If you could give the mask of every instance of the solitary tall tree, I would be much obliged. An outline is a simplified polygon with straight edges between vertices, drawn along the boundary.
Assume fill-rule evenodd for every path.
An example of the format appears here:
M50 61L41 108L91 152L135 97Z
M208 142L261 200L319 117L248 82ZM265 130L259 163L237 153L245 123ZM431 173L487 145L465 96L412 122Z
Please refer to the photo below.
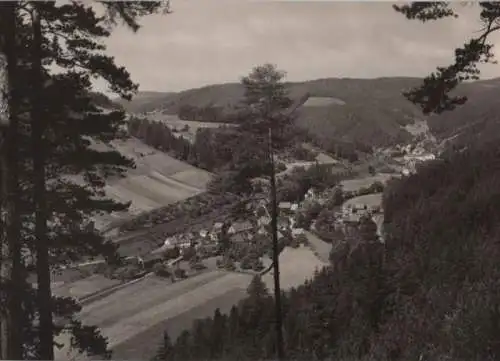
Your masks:
M276 350L278 359L284 359L284 344L282 326L282 315L279 264L279 252L277 229L277 221L278 217L274 157L274 150L284 148L290 140L287 136L287 132L292 126L292 119L290 109L293 102L289 97L284 82L285 73L277 69L275 65L269 64L255 67L250 74L242 79L245 92L244 102L246 114L240 127L244 133L248 133L247 137L253 138L257 148L252 155L252 160L265 164L265 169L270 177L271 183L271 222L272 234L274 281L275 309Z

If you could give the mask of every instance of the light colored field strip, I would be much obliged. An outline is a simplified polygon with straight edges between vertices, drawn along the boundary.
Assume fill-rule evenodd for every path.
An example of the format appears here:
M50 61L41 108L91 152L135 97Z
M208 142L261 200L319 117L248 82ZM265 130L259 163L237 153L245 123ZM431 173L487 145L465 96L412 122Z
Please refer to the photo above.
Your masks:
M152 155L143 158L140 160L149 166L150 170L154 170L157 171L165 176L169 176L179 172L194 168L190 165L169 156L163 153L160 153Z
M197 169L188 170L176 173L170 177L185 184L200 189L206 189L207 183L211 180L212 176L209 172L205 172Z
M328 262L329 258L329 255L332 248L331 244L324 241L309 231L306 231L305 234L312 248L323 262Z
M378 175L361 178L340 181L344 191L357 191L363 187L368 187L372 184L377 181L383 182L383 183L390 179L392 175L390 174L378 174Z
M129 178L124 183L129 190L135 193L152 200L162 205L167 205L188 197L193 194L188 190L162 183L157 180L151 178L147 175L142 175Z
M312 278L315 270L319 270L328 264L319 260L309 248L305 247L302 247L297 249L287 248L280 254L280 288L286 290L303 284L307 280ZM271 293L274 288L273 270L262 277Z
M365 205L369 207L377 206L381 206L382 202L382 193L373 193L375 194L370 194L356 197L350 199L345 202L344 203L342 207L352 206L356 204L361 205Z
M188 192L191 194L200 192L202 189L192 186L174 178L178 173L170 177L166 177L160 173L156 172L157 171L152 171L149 176L150 178L155 180L174 189L180 190L184 192ZM200 171L196 170L192 170L187 172L193 172L193 175ZM183 171L182 174L187 171Z
M153 278L149 278L118 291L105 298L92 303L85 306L79 316L89 324L97 324L100 326L121 318L126 318L130 315L143 310L147 306L157 304L165 300L193 289L223 276L224 274L220 272L209 272L177 283L171 284L164 280Z
M106 186L105 190L108 195L120 201L132 201L133 207L142 210L150 210L155 208L159 206L157 203L138 194L135 194L131 192L124 186L118 183L112 186Z
M192 308L202 304L209 300L221 295L233 288L240 288L249 282L251 277L247 275L237 274L228 274L223 277L186 293L182 294L175 298L151 308L135 314L109 327L102 329L103 335L107 336L110 348L124 342L138 334L147 330L157 323L185 312Z

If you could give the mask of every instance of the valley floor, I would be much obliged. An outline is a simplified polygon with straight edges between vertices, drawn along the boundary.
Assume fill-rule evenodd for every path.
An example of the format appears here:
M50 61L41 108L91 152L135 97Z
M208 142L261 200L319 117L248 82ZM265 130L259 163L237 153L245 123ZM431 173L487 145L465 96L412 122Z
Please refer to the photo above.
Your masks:
M189 328L195 319L211 316L217 307L224 313L246 296L246 289L252 278L251 274L212 270L173 284L169 281L155 276L150 276L123 288L107 296L83 306L79 316L84 323L99 326L103 335L107 337L115 359L149 359L156 351L165 329L173 339L184 330ZM309 248L302 247L298 249L285 249L280 256L282 290L298 286L313 276L315 270L323 267L326 263L319 261ZM262 278L272 293L273 287L272 271ZM67 359L67 348L57 351L57 360ZM77 359L86 359L81 354ZM60 341L65 341L63 335Z

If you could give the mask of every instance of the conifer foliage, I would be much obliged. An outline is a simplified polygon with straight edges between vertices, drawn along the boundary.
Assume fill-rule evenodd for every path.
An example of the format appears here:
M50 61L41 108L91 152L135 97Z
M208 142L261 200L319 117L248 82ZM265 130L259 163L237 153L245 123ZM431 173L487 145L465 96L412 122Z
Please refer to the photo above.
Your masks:
M102 256L109 260L117 260L116 247L104 239L92 226L92 216L125 209L129 206L104 197L103 189L107 178L122 176L134 164L112 148L112 141L123 135L125 113L119 110L108 111L97 106L92 95L92 78L101 78L108 84L109 90L128 100L137 89L126 69L117 65L112 57L106 55L102 40L110 36L113 27L121 22L134 31L138 30L140 17L169 7L157 2L93 2L73 1L65 3L33 1L22 1L1 4L2 27L10 20L11 32L4 32L0 51L7 56L9 70L13 69L7 102L11 121L3 136L8 132L16 138L16 152L10 152L6 147L1 150L6 166L1 175L3 184L12 184L2 189L2 210L4 225L11 231L2 233L2 244L7 247L13 266L2 280L8 291L4 295L7 300L15 297L22 312L17 311L14 303L7 303L2 319L19 326L20 334L12 338L12 327L6 330L8 338L2 337L2 355L9 359L53 359L54 336L63 331L72 333L71 346L89 353L110 357L105 340L94 326L83 325L73 316L80 308L72 299L53 297L50 290L50 274L66 264L91 257ZM26 279L33 265L37 272L37 286L33 287ZM67 322L62 326L53 326L53 316L63 316ZM13 186L13 178L19 182L19 192ZM50 71L55 65L58 69L57 75Z
M423 84L419 87L408 91L404 95L412 102L420 106L425 113L439 113L452 110L466 102L468 97L450 94L462 81L479 79L479 73L478 64L495 62L492 50L493 46L491 42L492 34L500 30L499 22L500 18L500 2L480 2L476 5L480 7L479 22L481 26L481 30L460 47L455 49L455 60L451 65L444 67L438 67L436 71L425 78ZM456 8L465 5L451 2L413 2L404 5L393 5L394 9L411 20L418 20L424 22L437 20L450 17L459 18L459 9Z

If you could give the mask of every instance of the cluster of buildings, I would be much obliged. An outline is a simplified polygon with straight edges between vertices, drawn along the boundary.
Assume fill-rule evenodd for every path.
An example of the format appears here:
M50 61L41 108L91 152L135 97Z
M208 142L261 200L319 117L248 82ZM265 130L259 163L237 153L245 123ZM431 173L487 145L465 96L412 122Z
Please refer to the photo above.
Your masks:
M395 151L403 154L400 156L393 158L395 160L401 165L401 175L407 176L416 172L416 169L419 164L432 160L436 158L430 151L426 150L424 146L420 142L417 146L410 144L402 146L396 146Z
M165 249L177 247L181 250L193 246L197 248L202 247L214 250L223 237L233 243L240 243L251 242L257 236L269 236L271 232L271 220L270 207L266 198L252 202L253 215L245 219L228 222L215 222L211 227L203 228L198 231L174 235L165 240L164 245ZM335 189L330 189L324 192L317 192L313 189L308 189L303 204L294 202L280 202L278 206L279 214L277 222L278 230L278 239L282 239L286 234L295 237L304 234L305 230L296 224L297 213L301 211L304 203L313 202L324 204L331 198ZM358 204L348 204L335 214L336 224L346 230L350 227L358 224L362 216L366 214L373 216L381 214L380 206L369 206Z

